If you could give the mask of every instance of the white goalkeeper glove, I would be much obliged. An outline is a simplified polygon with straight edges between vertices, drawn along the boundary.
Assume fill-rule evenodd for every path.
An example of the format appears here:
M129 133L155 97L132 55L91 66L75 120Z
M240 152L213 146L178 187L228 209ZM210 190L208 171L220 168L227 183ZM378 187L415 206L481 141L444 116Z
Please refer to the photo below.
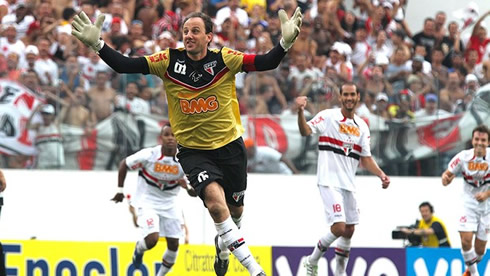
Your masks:
M95 24L92 23L86 14L82 11L80 14L75 16L71 24L73 28L72 29L72 35L74 36L86 45L98 53L104 45L104 41L100 39L101 30L105 17L102 13L97 18Z
M278 13L281 24L282 37L280 41L281 46L287 51L291 48L298 36L302 22L302 16L299 6L295 11L290 20L285 12L282 8Z

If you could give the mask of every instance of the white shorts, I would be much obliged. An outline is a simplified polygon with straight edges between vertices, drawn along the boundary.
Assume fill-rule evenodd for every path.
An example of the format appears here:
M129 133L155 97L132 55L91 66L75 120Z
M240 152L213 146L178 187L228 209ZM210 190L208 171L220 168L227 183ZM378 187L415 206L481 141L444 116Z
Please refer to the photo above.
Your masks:
M490 213L486 213L486 211L479 208L475 206L464 206L462 215L459 217L458 230L460 232L475 232L478 239L485 241L487 240L487 235L490 231Z
M328 187L329 186L319 186L320 195L321 195L328 224L331 225L337 222L344 222L350 225L359 223L359 210L356 198L354 193L350 191L344 189Z
M159 236L162 237L174 238L178 239L183 236L182 223L180 219L173 218L169 218L158 215L153 209L140 207L136 209L137 221L138 225L141 230L143 237L145 237L152 233L159 233Z

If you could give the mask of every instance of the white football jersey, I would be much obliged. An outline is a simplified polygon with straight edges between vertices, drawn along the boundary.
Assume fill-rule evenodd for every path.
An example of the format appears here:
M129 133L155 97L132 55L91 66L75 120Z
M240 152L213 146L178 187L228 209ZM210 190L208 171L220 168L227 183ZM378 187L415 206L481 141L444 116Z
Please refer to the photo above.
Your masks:
M466 205L488 205L490 202L488 199L486 202L480 203L474 198L475 193L484 192L490 189L490 168L490 148L486 148L486 156L482 157L476 157L474 154L474 149L464 150L453 157L449 164L448 169L451 173L456 174L461 173L464 180L464 191L463 198Z
M317 171L318 185L335 187L351 191L356 191L354 180L361 156L371 156L370 147L370 132L367 123L355 114L353 119L346 118L342 115L340 107L335 109L327 109L320 112L312 119L307 122L313 133L319 134L319 149Z
M137 186L134 194L131 199L131 205L135 207L148 207L153 209L163 216L171 217L175 217L180 215L176 209L176 199L181 187L178 183L178 179L184 178L185 174L180 164L174 156L164 156L161 151L161 145L150 148L146 148L141 150L126 158L126 165L132 170L139 169Z

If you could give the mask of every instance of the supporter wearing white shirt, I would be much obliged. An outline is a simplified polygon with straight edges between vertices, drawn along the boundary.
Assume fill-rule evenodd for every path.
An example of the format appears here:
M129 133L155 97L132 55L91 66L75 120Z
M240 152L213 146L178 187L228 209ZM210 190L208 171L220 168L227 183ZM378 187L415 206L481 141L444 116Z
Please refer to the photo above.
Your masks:
M38 42L37 47L39 51L39 55L37 60L35 61L34 68L40 79L42 85L49 85L53 86L57 85L59 77L58 66L52 59L49 53L50 47L50 41L42 37Z
M139 89L136 83L128 83L126 87L126 96L117 96L117 106L122 108L133 114L150 114L150 104L146 101L138 97L136 97L139 91Z
M25 36L27 31L29 27L36 19L31 15L27 15L28 9L26 8L24 3L19 3L16 8L11 11L9 9L9 14L4 16L1 21L2 25L6 25L15 24L17 31L17 38L19 39Z
M238 0L230 0L228 6L226 6L218 10L214 23L218 26L218 31L220 31L221 26L224 21L228 18L232 17L232 23L236 19L240 25L244 26L242 27L247 27L249 22L249 18L247 12L239 7L240 1Z
M19 57L25 56L24 55L25 45L22 41L17 39L16 37L17 35L17 31L15 25L8 25L5 30L4 33L5 37L0 37L0 54L4 55L5 57L12 52L18 53Z
M312 70L308 68L307 67L307 56L304 54L298 54L295 59L295 66L291 68L290 72L289 77L290 80L295 79L296 89L296 91L301 91L304 86L304 80L309 77L312 81L317 79L317 74Z
M82 68L81 72L83 77L87 79L90 83L92 85L94 85L96 81L96 76L97 72L103 71L104 72L110 72L110 67L102 60L100 58L95 52L91 51L89 51L88 57L89 58L80 56L78 57L78 61Z

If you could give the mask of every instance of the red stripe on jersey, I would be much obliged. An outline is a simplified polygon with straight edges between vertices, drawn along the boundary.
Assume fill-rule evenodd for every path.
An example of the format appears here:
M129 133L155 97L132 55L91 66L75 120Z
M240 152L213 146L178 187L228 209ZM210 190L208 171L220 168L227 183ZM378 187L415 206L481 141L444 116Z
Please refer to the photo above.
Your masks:
M340 146L343 146L344 144L345 143L337 139L326 136L320 136L319 138L319 142L326 142ZM360 145L354 144L354 150L359 151L357 152L362 152L362 148Z
M229 70L227 67L224 67L213 79L212 81L205 85L200 87L195 87L191 86L172 77L167 73L169 72L165 72L165 77L173 82L190 90L195 91L199 91L207 88L215 83L221 79Z
M142 171L144 175L153 181L157 183L159 182L157 178L152 176L143 168Z
M158 160L162 160L165 156L162 152L161 155L158 159Z
M243 64L242 66L244 70L248 72L255 71L256 71L255 63L255 59L256 55L254 54L244 54L243 60Z

